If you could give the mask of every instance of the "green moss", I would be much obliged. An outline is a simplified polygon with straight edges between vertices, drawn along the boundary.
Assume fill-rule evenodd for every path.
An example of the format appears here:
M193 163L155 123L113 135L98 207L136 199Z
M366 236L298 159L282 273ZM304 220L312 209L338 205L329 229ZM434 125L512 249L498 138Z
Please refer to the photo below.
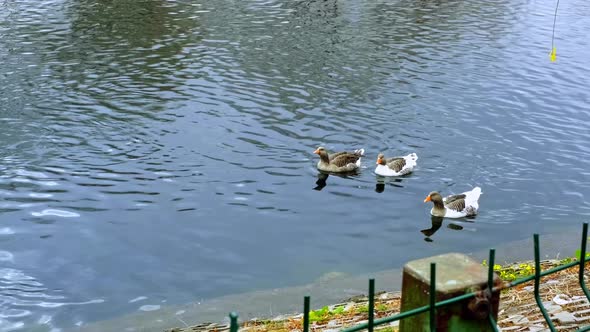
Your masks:
M326 320L329 316L330 312L328 307L326 306L322 308L317 310L311 311L310 310L309 317L310 322L314 322Z
M502 280L507 281L511 281L529 276L534 274L534 266L530 264L526 263L522 263L518 265L512 265L502 266L498 264L494 264L493 270L497 273ZM483 266L488 266L486 260L483 260L482 263Z
M345 308L344 306L340 306L334 307L331 311L328 306L325 306L320 309L316 310L310 312L309 316L310 322L318 322L326 320L333 316L341 315L345 313Z
M527 277L535 274L535 268L533 264L526 263L522 263L517 265L509 265L503 266L495 264L493 269L499 276L503 281L508 281L508 282ZM559 265L564 265L579 260L580 254L580 250L577 250L574 255L574 257L567 257L559 260ZM484 266L488 266L487 261L483 259L482 264ZM586 257L590 258L590 253L588 253Z
M344 313L345 309L345 307L343 306L337 306L339 307L335 307L332 312L334 315L338 315Z
M376 310L382 312L387 311L388 309L387 305L386 305L382 303L376 306Z
M560 265L563 265L568 264L574 261L575 261L577 260L572 257L566 257L568 258L561 259L559 262Z
M365 306L361 306L357 307L356 312L359 313L368 313L369 311L368 305L363 305Z

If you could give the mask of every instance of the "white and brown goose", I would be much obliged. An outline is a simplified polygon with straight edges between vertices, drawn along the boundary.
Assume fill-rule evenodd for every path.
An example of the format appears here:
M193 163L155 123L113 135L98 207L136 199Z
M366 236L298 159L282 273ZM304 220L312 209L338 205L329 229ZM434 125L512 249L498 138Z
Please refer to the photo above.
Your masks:
M382 176L402 176L411 173L413 169L417 164L416 162L418 158L416 154L412 153L405 156L386 158L383 153L380 153L377 159L375 173Z
M476 187L471 190L457 195L450 195L444 198L437 192L431 192L424 200L425 203L431 201L435 206L431 210L431 215L438 217L455 218L459 218L477 215L479 207L478 202L479 198L482 193L480 187Z
M361 158L364 154L364 149L359 149L352 152L340 152L329 154L327 150L323 147L319 147L313 152L319 155L320 159L316 167L321 171L338 173L347 172L351 172L356 170L360 168L361 162Z

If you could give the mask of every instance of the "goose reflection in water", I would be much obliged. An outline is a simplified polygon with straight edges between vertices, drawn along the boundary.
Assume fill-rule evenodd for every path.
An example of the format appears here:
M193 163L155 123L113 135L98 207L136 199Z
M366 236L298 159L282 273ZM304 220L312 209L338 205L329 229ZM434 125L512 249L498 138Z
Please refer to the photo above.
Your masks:
M433 242L433 239L430 237L435 233L441 228L443 221L444 218L442 217L431 216L431 226L430 228L421 230L421 234L422 232L425 236L424 240L428 242ZM462 230L463 226L453 223L449 223L446 227L455 230Z
M403 186L399 184L397 184L402 182L402 178L388 178L381 176L376 176L376 184L375 191L378 193L382 193L385 189L385 184L386 182L395 187L403 188Z
M328 173L320 172L319 172L317 176L316 187L312 188L315 190L320 191L327 185L326 180L328 179L329 175Z
M316 187L312 188L315 190L320 191L327 185L327 180L330 175L333 175L341 178L345 178L346 179L351 177L352 176L356 176L360 174L360 172L356 171L349 172L343 173L333 173L321 171L320 170L318 174L317 175Z

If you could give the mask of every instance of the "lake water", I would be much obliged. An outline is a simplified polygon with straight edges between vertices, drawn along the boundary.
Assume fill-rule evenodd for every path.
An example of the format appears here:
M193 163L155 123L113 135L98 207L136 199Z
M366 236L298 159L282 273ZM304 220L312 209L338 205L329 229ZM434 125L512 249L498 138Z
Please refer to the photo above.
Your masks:
M178 1L134 0L100 1L92 0L0 1L0 331L39 329L53 331L131 313L248 291L305 284L329 273L363 274L399 267L407 260L450 251L470 252L539 233L555 232L589 219L590 205L585 196L590 188L590 41L590 3L583 0L561 1L556 28L557 63L548 61L555 2L503 0L448 1L288 0L244 1L220 0ZM433 224L424 198L431 190L456 194L479 184L483 190L478 218ZM365 147L364 167L358 176L318 178L314 150L319 144L333 151ZM378 152L394 155L416 152L419 158L414 174L397 180L379 178L372 173Z

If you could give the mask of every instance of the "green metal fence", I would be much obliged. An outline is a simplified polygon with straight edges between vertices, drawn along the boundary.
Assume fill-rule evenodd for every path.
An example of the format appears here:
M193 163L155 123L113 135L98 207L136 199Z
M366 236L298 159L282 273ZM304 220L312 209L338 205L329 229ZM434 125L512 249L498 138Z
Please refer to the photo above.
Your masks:
M546 271L541 271L540 262L539 234L534 234L534 249L535 271L534 275L497 286L493 287L495 255L495 249L490 249L489 255L487 288L484 293L490 294L534 280L534 294L536 302L550 330L556 331L548 313L542 302L539 291L541 277L547 276L552 274L579 265L579 271L578 275L579 283L586 297L590 302L590 293L584 282L584 270L586 258L586 248L588 232L588 223L584 223L583 228L579 260L564 264ZM430 278L429 305L424 306L394 315L374 320L375 302L375 279L369 279L368 306L368 318L367 322L344 329L340 332L352 332L366 330L373 332L375 327L427 312L429 312L431 332L436 332L436 309L443 307L481 295L482 291L469 293L439 302L435 302L436 288L436 263L430 263ZM310 296L304 296L303 324L302 328L304 332L309 332ZM233 311L230 315L230 332L237 332L239 327L237 314ZM499 331L491 312L488 317L490 325L494 331ZM590 331L590 326L578 329L578 332L585 331Z

